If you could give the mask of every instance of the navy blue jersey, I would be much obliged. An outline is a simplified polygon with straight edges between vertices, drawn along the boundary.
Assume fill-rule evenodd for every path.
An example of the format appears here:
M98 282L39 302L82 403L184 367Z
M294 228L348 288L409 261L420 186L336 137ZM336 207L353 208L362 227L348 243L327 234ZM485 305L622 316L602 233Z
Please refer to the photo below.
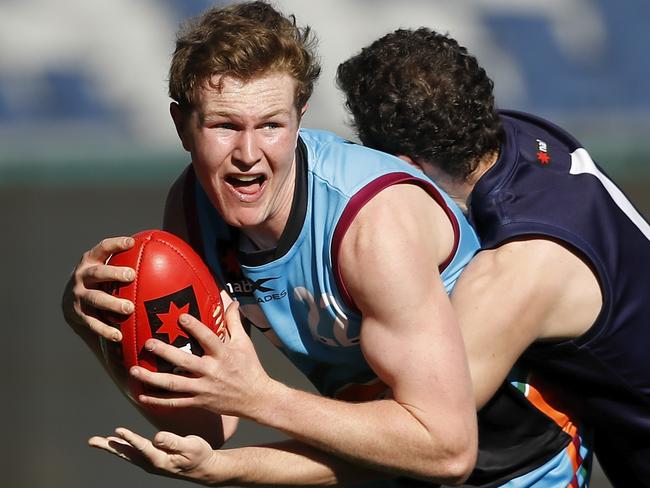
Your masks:
M610 479L618 486L650 486L650 226L619 189L573 137L551 123L524 113L503 111L501 115L506 134L506 139L497 162L477 183L471 195L470 219L480 237L483 248L494 248L513 238L541 236L556 240L581 255L598 276L603 298L602 310L593 326L579 338L555 344L535 344L523 355L524 364L543 374L579 399L583 419L595 427L596 453Z

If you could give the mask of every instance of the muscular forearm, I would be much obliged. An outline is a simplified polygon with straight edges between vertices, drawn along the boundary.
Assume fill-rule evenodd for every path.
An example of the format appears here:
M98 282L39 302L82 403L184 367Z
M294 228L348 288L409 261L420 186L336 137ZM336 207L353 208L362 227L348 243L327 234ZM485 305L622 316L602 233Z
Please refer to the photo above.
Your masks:
M350 484L380 479L388 475L362 468L300 442L292 440L272 444L214 451L218 461L211 465L213 472L205 477L208 484L215 481L223 481L223 471L232 474L228 482L241 486L266 486L270 487L287 486L346 486Z
M463 450L462 444L471 441L461 438L468 429L464 426L457 426L458 416L450 415L439 423L441 429L433 432L425 427L407 405L402 405L392 399L360 403L343 402L325 398L289 388L284 385L277 383L270 399L256 414L255 421L280 430L294 438L322 450L333 454L358 467L381 471L391 476L403 476L420 477L443 483L456 483L466 475L467 467L457 453Z

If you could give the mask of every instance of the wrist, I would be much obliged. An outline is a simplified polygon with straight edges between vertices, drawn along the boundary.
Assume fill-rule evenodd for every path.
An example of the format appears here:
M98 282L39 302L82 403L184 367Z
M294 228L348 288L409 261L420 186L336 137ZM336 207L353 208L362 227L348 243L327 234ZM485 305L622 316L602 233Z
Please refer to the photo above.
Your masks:
M210 486L220 486L243 485L250 482L246 473L246 464L239 453L242 449L221 449L219 450L213 450L210 457L197 477L197 481Z
M271 378L269 378L268 382L262 392L259 389L251 405L255 405L251 408L249 419L257 423L272 427L277 427L277 417L285 415L289 406L290 406L292 389L282 383Z

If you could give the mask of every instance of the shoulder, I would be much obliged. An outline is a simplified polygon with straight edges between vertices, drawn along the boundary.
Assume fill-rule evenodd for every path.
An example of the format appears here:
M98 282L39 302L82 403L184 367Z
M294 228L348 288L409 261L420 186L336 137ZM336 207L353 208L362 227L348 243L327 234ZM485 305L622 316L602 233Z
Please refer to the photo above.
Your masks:
M544 135L565 146L570 152L581 146L580 142L571 134L563 128L551 121L536 115L524 112L511 110L500 110L499 113L502 123L507 130L516 130L522 133L532 135Z
M301 129L300 138L306 149L307 153L308 167L311 174L327 182L331 182L342 188L348 188L353 192L357 183L383 173L400 171L413 173L412 168L398 158L342 138L331 132L308 129Z
M455 235L453 227L443 208L425 191L419 186L408 184L396 184L383 189L367 201L354 217L342 241L340 259L344 279L356 281L363 274L371 274L383 273L386 279L400 274L412 264L415 270L422 265L426 266L427 274L434 275L438 267L449 255L454 244Z
M571 237L567 231L576 227L575 216L589 211L589 207L584 205L586 194L593 191L595 182L574 178L574 165L584 151L572 136L551 123L527 114L508 112L503 118L506 129L506 137L496 162L477 182L472 192L469 212L484 247L492 247L509 238L519 235L536 233L550 235L565 239Z

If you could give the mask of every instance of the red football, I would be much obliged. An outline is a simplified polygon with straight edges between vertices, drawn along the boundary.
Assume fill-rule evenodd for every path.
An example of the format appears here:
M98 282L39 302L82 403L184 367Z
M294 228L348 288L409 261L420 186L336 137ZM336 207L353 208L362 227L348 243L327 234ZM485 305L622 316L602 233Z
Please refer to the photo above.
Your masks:
M106 315L104 320L121 330L123 338L120 344L101 339L102 351L111 372L132 399L137 400L139 394L145 392L145 385L126 374L131 366L138 365L153 371L172 372L173 366L144 349L145 340L153 337L199 356L204 353L198 343L178 325L179 314L186 313L192 315L214 331L219 337L223 337L225 331L224 312L219 289L206 265L194 250L182 239L170 233L159 230L147 230L133 235L136 244L129 250L115 254L106 263L111 265L131 267L136 273L135 281L125 285L115 283L108 290L112 295L132 301L135 305L135 312L128 316Z

